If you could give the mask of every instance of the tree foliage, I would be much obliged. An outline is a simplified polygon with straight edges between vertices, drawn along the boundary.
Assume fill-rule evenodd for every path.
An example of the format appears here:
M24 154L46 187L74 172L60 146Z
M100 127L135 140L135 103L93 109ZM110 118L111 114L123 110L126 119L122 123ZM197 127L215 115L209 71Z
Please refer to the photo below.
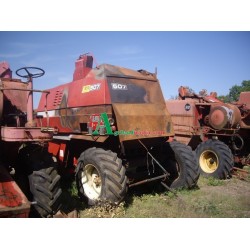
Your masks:
M233 101L237 101L241 91L242 87L238 85L234 85L234 86L230 88L229 93L229 100Z
M229 93L228 95L223 96L219 96L218 98L225 102L230 102L237 101L241 92L250 91L250 80L245 80L240 84L242 85L235 85L230 88Z

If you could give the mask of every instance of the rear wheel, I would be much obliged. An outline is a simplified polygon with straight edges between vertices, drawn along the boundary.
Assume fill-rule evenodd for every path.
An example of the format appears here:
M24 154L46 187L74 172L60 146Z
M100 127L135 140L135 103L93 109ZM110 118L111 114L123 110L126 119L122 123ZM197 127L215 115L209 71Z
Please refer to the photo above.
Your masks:
M60 204L60 200L62 191L60 187L60 177L57 172L57 164L49 153L43 148L37 145L31 145L22 149L19 154L19 167L17 172L23 179L22 183L23 189L28 199L34 203L33 207L35 211L35 213L42 217L51 217L59 210ZM28 183L29 184L24 186L24 183Z
M121 159L117 157L117 154L110 151L106 151L100 148L92 148L88 149L82 153L78 160L78 164L76 174L76 182L79 194L80 197L87 201L88 205L95 205L100 203L109 202L115 204L119 204L124 198L127 192L127 178L125 174L125 168L122 164Z
M199 178L200 173L199 170L197 162L193 153L190 147L186 145L176 141L174 141L170 143L169 144L167 155L168 158L166 164L166 169L170 174L170 175L167 182L170 187L170 188L177 189L185 188L189 189L195 187Z
M201 172L202 175L206 177L212 177L220 179L225 179L231 176L231 172L233 167L234 160L233 162L233 157L232 153L230 149L227 145L220 141L216 140L212 140L210 139L209 141L203 142L198 146L196 150L196 154Z

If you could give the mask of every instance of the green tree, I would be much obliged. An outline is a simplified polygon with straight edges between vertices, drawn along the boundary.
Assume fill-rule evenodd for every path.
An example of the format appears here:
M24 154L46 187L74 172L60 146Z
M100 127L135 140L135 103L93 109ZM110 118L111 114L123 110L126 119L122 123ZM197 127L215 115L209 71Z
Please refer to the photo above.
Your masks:
M241 91L242 93L242 87L237 85L234 85L231 89L230 87L229 94L229 100L232 101L237 101L240 94Z
M231 102L230 101L229 95L223 95L216 97L223 102L227 103Z
M237 101L239 98L240 93L243 92L250 91L250 80L246 81L245 79L241 84L241 86L234 85L230 90L229 95L233 100L233 101Z
M219 96L218 98L223 101L226 102L233 102L238 100L239 98L240 93L243 92L250 91L250 80L245 80L240 84L242 85L235 85L230 88L229 93L228 95L223 96Z
M250 80L246 81L244 81L242 82L242 86L243 90L241 91L250 91Z

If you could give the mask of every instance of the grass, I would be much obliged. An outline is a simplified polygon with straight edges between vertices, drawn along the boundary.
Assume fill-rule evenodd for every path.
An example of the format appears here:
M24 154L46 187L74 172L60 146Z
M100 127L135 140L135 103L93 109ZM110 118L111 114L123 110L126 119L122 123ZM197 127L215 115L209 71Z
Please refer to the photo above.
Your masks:
M77 211L86 209L88 207L82 202L81 202L78 196L78 193L75 181L74 181L70 178L62 180L61 182L63 191L62 193L62 197L61 204L62 202L61 211L62 211L66 214L70 213L71 212L76 209Z
M217 179L212 177L208 177L210 178L207 178L207 185L210 186L221 186L225 184L226 183L222 180Z
M144 194L132 189L129 192L124 202L117 206L113 206L108 203L101 207L92 207L90 208L80 201L77 195L76 187L74 182L64 190L64 203L63 208L66 213L73 209L77 209L79 217L84 218L250 218L250 182L241 180L234 177L228 180L219 180L211 178L205 179L207 178L200 177L197 188L193 190L181 190L177 191L177 196L169 192L161 192L147 191Z

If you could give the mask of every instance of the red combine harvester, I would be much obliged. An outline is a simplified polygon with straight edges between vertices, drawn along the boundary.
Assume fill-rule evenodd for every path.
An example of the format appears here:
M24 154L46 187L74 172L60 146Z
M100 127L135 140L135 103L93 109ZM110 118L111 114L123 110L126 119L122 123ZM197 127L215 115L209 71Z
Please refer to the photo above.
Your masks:
M241 92L238 103L224 103L215 97L218 95L213 91L209 96L204 89L199 95L194 93L187 87L179 87L179 100L167 100L166 105L172 116L175 132L175 138L180 141L190 146L195 150L202 175L209 177L210 176L222 179L230 177L234 165L239 166L250 165L250 92Z
M155 74L142 70L136 71L106 64L93 68L93 57L88 54L80 56L76 62L73 77L73 81L48 90L51 94L43 93L38 108L38 116L43 127L52 127L58 132L53 137L53 142L49 142L49 152L56 156L63 169L74 169L79 196L92 205L104 201L117 204L125 198L127 188L150 182L159 182L168 189L181 187L190 188L196 185L199 175L198 167L190 147L177 142L167 142L174 134L171 118L167 110L160 86Z
M61 192L59 181L60 177L57 173L57 165L47 150L47 142L51 140L53 135L53 130L47 127L38 127L33 116L33 92L42 92L46 94L49 93L33 89L33 79L41 76L45 73L41 68L28 67L22 68L16 71L16 75L27 79L27 83L20 80L12 78L12 73L8 63L2 62L0 65L0 122L1 126L0 149L0 217L28 217L31 211L42 217L49 217L54 215L58 209Z

